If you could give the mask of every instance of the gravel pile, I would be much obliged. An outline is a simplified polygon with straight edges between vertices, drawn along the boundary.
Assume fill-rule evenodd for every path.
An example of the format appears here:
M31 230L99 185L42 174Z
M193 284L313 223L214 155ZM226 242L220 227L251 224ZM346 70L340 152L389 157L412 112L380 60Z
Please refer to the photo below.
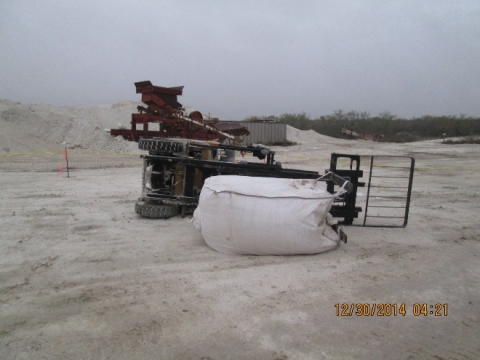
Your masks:
M114 138L105 129L122 127L130 128L131 113L136 112L137 102L122 102L111 105L106 105L75 107L56 107L51 105L37 104L30 105L6 100L0 100L0 154L34 152L55 151L64 147L65 141L68 147L80 148L98 151L123 152L139 152L136 143L127 141L120 137Z

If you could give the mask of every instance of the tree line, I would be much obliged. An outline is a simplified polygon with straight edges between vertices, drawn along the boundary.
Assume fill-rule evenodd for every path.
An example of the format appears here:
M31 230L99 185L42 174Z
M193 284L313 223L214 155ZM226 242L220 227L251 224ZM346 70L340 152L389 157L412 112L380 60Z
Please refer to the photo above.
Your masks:
M370 134L383 134L379 141L398 142L405 142L441 138L446 133L446 137L469 136L475 136L480 135L480 118L467 117L463 115L457 116L436 116L426 115L418 118L402 119L387 111L380 113L376 116L372 116L367 112L335 110L332 114L313 118L305 113L294 114L286 113L279 116L265 116L261 117L255 116L248 117L243 121L275 121L287 124L301 130L313 130L321 134L339 138L344 137L341 130L345 128L359 133Z

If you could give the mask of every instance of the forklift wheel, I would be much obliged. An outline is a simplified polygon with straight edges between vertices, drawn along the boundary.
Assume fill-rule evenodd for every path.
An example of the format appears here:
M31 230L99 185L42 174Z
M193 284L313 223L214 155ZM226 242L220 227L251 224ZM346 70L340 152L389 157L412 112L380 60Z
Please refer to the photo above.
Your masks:
M154 139L139 139L138 143L138 147L140 150L155 151L162 151L172 153L182 152L184 149L184 143L176 141L160 139Z
M138 201L135 205L135 212L141 216L151 218L162 219L166 219L175 216L179 214L179 205L163 205L147 204L142 201Z

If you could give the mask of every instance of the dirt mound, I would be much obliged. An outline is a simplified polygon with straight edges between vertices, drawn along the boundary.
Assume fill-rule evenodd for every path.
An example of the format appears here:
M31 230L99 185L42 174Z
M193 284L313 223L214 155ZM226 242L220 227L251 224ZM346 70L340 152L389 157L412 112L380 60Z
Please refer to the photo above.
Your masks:
M104 129L117 128L121 126L129 127L131 113L136 112L137 102L122 102L111 105L88 106L78 107L57 107L50 105L37 104L31 105L5 100L0 100L0 153L22 153L36 151L53 151L63 148L66 141L67 146L101 151L126 152L138 152L136 143L126 141L121 138L114 138Z
M343 142L347 143L350 141L341 139L335 138L320 134L313 130L300 130L289 125L287 125L287 140L293 142L300 144L317 143L337 144Z

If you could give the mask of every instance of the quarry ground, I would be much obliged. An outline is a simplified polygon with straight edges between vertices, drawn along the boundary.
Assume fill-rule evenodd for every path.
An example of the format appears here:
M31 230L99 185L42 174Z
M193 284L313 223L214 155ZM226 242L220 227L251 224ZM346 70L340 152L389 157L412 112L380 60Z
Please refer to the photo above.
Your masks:
M373 359L480 359L480 176L480 147L476 145L444 145L437 141L396 145L315 137L299 134L300 145L277 149L277 158L284 166L323 171L328 165L330 152L412 155L417 159L409 222L405 229L348 227L349 242L332 251L311 256L235 256L218 253L209 248L192 226L190 217L155 220L140 218L134 213L134 203L140 193L141 163L137 155L118 155L74 149L69 152L70 178L64 172L56 176L62 160L61 153L0 156L0 359ZM405 304L406 316L337 316L335 304ZM433 305L448 304L448 316L413 315L413 303Z

